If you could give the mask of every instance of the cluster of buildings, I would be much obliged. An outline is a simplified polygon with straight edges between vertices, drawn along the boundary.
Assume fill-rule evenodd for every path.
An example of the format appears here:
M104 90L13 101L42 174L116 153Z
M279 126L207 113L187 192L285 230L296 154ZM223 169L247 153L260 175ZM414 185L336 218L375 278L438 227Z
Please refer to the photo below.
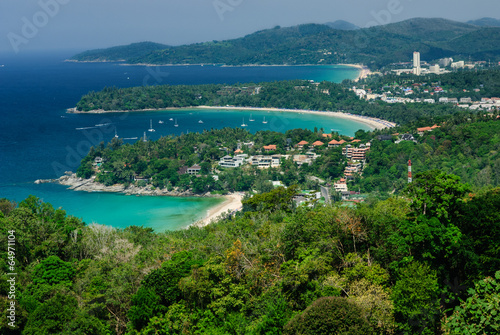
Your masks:
M229 155L227 155L221 158L218 164L220 167L229 168L237 168L246 165L248 165L260 168L278 168L281 164L281 159L292 159L295 164L300 165L306 164L310 165L320 156L313 152L307 152L306 154L288 155L275 154L273 155L258 155L250 156L246 154L238 154L233 157Z
M412 67L410 68L405 68L395 69L391 71L399 75L404 73L409 74L411 73L418 76L428 74L436 74L438 75L451 72L445 68L451 68L452 70L456 70L466 68L472 69L478 66L486 65L486 61L479 61L474 63L470 62L460 61L454 61L453 58L444 58L440 59L437 63L431 64L421 61L419 52L415 51L413 54ZM409 64L407 63L399 63L402 64Z

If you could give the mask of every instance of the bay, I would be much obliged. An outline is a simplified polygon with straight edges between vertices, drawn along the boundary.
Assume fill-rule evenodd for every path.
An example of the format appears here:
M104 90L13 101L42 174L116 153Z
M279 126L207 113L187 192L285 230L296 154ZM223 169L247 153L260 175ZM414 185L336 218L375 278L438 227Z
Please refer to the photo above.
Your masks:
M75 171L81 159L92 145L111 140L115 133L131 142L143 136L152 121L156 132L146 134L152 140L166 135L201 131L205 129L241 126L244 117L250 132L266 129L280 131L296 128L317 128L332 129L342 134L351 135L358 129L368 129L366 125L348 120L305 114L258 111L232 111L188 109L137 113L81 114L67 114L66 109L74 106L81 96L92 90L97 91L109 86L128 87L143 85L174 84L189 84L256 82L291 79L326 80L338 82L347 78L351 79L357 77L358 69L340 66L313 66L231 67L209 66L126 66L116 63L75 63L62 61L72 53L57 53L20 54L15 56L0 55L0 97L0 196L19 202L31 194L66 210L70 214L83 218L87 223L95 222L121 228L134 224L152 227L157 231L181 228L203 217L208 209L218 203L222 199L204 198L138 197L114 194L73 192L59 185L42 184L37 186L32 182L37 179L57 178L68 170ZM180 127L174 127L170 118L176 119ZM248 121L251 112L255 122ZM268 124L260 122L265 116Z

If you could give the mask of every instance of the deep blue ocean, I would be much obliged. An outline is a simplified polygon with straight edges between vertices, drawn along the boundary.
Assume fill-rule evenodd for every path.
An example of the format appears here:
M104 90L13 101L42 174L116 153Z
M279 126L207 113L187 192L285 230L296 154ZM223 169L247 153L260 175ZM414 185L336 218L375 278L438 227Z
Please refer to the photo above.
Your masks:
M336 82L357 77L358 69L339 66L246 67L192 66L164 66L158 67L130 66L114 63L82 63L64 62L72 53L54 53L22 54L14 56L0 56L0 198L4 197L18 202L32 194L57 207L62 207L70 214L82 218L88 223L95 222L121 228L131 225L143 225L162 231L182 228L204 216L208 208L218 203L218 199L125 196L117 194L77 192L68 190L63 186L50 184L37 185L33 183L36 179L57 178L66 171L75 171L90 145L95 145L102 141L108 142L116 134L127 142L132 142L141 137L152 123L156 131L147 133L148 138L156 139L163 135L202 131L209 128L239 127L244 120L251 132L263 129L282 131L295 128L317 128L333 129L343 134L352 135L357 129L368 129L365 125L341 119L293 113L196 110L132 113L116 113L87 115L66 113L67 108L74 107L82 95L111 86L126 87L145 85L173 84L242 83L292 79L327 80ZM174 127L170 118L177 120L179 127ZM264 116L269 123L262 124ZM255 121L249 122L250 113Z

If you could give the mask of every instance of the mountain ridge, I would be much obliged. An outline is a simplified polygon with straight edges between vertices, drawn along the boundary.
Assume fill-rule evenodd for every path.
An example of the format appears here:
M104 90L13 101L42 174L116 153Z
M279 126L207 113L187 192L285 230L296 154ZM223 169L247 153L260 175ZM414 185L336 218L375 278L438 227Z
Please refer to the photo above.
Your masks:
M133 64L154 64L159 65L182 64L271 65L332 64L351 63L363 63L373 68L382 67L391 63L410 60L413 51L420 51L422 59L430 61L443 57L463 56L469 58L481 60L487 55L491 60L500 59L500 50L493 48L489 42L499 40L499 28L485 27L439 18L414 18L405 21L355 30L343 30L335 29L326 24L305 24L289 27L276 27L259 31L236 39L197 43L188 45L170 46L149 42L148 47L137 48L137 44L100 50L91 50L71 57L75 61L123 61Z

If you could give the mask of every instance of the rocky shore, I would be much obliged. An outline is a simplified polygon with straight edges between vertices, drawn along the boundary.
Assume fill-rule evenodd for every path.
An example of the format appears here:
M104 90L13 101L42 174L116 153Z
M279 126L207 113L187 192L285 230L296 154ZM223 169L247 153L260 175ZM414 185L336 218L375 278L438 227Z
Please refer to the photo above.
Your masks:
M214 195L209 193L203 194L195 194L188 190L186 191L181 191L175 190L169 191L165 189L156 189L149 186L140 187L133 185L126 186L121 184L118 184L107 186L96 181L94 176L88 179L78 178L75 173L66 172L66 174L57 179L44 179L36 180L34 184L53 183L69 186L69 189L77 191L96 192L101 192L122 193L128 195L138 195L161 196L192 197L202 196L203 197L217 197L220 195Z

